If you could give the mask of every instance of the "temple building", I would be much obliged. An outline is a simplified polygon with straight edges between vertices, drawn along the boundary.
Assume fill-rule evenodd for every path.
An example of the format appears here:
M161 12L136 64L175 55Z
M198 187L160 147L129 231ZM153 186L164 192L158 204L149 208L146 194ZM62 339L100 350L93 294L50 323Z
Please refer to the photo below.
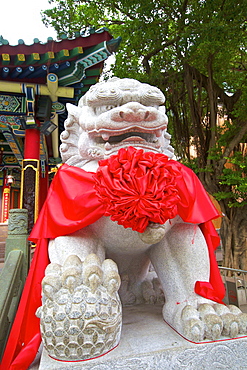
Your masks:
M6 40L0 37L0 223L7 223L9 210L13 208L28 208L29 219L28 221L30 230L37 218L40 209L46 197L49 184L49 177L61 160L59 153L59 137L64 128L64 121L67 115L66 108L66 103L76 104L82 95L99 79L105 60L118 49L121 38L114 39L106 28L96 31L92 29L86 33L77 33L74 38L63 37L58 42L49 37L44 44L37 39L30 45L26 45L23 40L19 40L17 45L13 46Z

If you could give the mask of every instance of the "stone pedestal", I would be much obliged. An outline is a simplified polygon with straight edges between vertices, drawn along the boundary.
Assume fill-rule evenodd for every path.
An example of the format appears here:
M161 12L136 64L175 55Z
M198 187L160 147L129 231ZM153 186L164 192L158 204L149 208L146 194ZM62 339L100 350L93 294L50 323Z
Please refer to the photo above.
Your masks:
M141 305L137 306L124 307L123 312L123 324L121 340L118 347L104 356L94 359L81 362L61 362L51 359L44 350L42 354L39 369L40 370L138 370L158 370L165 369L176 370L180 369L193 370L234 369L234 370L247 369L247 337L240 338L232 340L224 340L216 342L195 344L191 343L184 339L179 335L164 322L162 318L162 306Z

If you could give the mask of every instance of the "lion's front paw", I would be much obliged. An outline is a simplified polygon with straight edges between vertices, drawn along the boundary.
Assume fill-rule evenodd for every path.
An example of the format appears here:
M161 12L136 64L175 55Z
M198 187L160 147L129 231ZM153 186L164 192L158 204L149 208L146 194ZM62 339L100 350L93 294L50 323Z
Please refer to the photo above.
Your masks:
M200 342L204 340L210 340L215 341L225 337L235 338L242 334L247 334L247 314L242 313L240 309L234 306L227 306L210 301L203 303L185 304L182 308L174 305L174 312L173 319L167 320L167 322L183 336L187 339L194 342ZM164 318L166 321L166 316L167 308L164 307L163 312Z
M44 301L42 307L39 308L37 314L41 319L41 331L44 345L50 356L60 360L71 361L87 359L101 355L107 352L116 346L119 342L121 330L122 315L121 310L121 304L117 292L120 285L120 279L117 266L112 260L105 260L102 265L99 259L95 254L89 254L83 263L77 256L72 255L67 258L63 266L56 264L52 264L48 265L45 276L42 283Z

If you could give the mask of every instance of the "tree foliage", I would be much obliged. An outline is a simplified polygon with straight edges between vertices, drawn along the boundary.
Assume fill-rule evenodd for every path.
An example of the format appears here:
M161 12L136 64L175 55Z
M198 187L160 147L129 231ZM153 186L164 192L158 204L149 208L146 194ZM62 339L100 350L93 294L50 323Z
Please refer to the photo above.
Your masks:
M165 94L167 98L166 104L169 118L169 131L173 137L173 142L178 158L195 170L208 191L218 199L224 215L221 231L225 250L225 265L247 270L247 212L247 168L246 151L247 131L247 89L246 84L247 58L246 54L247 4L245 0L234 1L230 0L151 0L147 1L125 0L120 1L104 0L98 2L94 0L83 1L79 0L50 0L54 7L43 12L43 22L53 26L60 37L65 33L71 36L82 30L86 32L88 28L105 26L115 36L121 36L123 41L117 54L113 72L117 77L129 77L158 86Z

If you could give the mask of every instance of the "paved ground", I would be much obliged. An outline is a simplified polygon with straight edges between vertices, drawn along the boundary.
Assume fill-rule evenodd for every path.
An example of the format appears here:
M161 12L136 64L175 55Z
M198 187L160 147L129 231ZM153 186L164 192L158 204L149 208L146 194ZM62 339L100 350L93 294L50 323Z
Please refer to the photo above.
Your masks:
M141 369L149 369L156 370L173 368L174 369L187 369L196 370L201 369L210 370L215 368L216 363L219 369L246 369L245 365L247 358L246 352L247 338L229 340L229 338L223 338L227 340L215 342L195 344L187 341L179 335L166 324L162 317L162 306L137 305L139 306L132 306L124 307L123 312L123 325L120 343L118 347L104 356L91 360L78 363L69 363L56 361L49 358L45 351L40 359L40 352L35 361L29 368L29 370L96 370L103 369L107 370L124 369L134 370Z
M242 312L247 313L247 304L243 304L245 305L241 305L240 308L242 311Z

